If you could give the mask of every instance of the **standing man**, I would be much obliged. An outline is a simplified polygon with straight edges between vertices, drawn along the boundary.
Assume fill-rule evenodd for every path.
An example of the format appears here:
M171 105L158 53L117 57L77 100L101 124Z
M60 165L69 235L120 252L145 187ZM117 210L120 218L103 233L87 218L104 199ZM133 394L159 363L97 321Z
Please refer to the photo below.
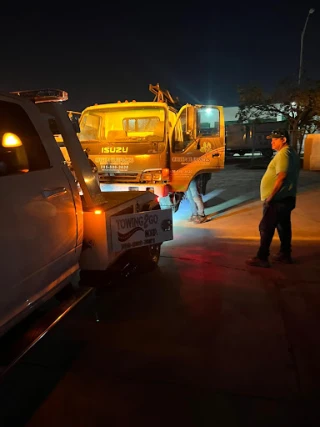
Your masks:
M300 168L300 163L298 155L290 145L290 140L288 132L283 129L279 129L272 132L267 138L271 140L272 149L277 152L269 164L267 169L261 181L260 190L261 199L263 202L263 216L259 225L260 237L260 246L256 256L247 260L246 264L251 266L262 267L271 267L268 259L270 252L270 247L276 228L278 233L280 241L280 251L273 258L274 262L292 263L291 252L291 241L292 237L291 222L291 211L295 208L296 200L297 186Z
M204 212L204 205L202 197L200 193L200 189L199 188L200 182L199 180L200 176L196 176L190 183L188 188L186 192L186 197L190 203L191 213L190 221L198 224L202 223L206 220L206 216Z

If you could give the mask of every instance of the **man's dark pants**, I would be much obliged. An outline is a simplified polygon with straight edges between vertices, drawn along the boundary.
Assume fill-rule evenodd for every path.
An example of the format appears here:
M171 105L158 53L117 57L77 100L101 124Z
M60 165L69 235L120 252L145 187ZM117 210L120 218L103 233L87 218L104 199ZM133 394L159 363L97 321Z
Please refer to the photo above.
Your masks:
M292 236L291 223L291 213L296 204L296 197L288 197L277 201L272 201L268 203L264 202L263 207L263 216L259 225L260 237L260 247L257 254L257 257L263 260L267 260L270 253L270 247L274 234L276 228L277 230L281 244L280 247L280 252L285 256L291 257L291 240Z

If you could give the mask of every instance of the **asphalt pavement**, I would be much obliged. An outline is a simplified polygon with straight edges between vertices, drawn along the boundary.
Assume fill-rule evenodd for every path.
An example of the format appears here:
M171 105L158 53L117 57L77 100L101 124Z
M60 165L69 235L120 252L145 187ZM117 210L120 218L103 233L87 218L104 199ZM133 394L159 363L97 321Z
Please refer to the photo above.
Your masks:
M210 221L201 225L188 222L189 212L188 203L184 199L174 221L174 240L163 244L159 266L154 272L115 283L75 309L14 368L0 388L0 425L37 427L62 426L92 427L99 426L125 427L134 426L181 426L185 427L220 426L319 426L320 368L320 171L301 171L297 208L292 213L294 265L274 265L269 269L247 267L244 259L255 254L259 241L258 225L261 215L261 203L258 198L258 189L265 165L247 162L227 164L225 170L215 174L209 184L206 198L206 213L212 217ZM273 252L278 249L279 241L276 235L272 245Z

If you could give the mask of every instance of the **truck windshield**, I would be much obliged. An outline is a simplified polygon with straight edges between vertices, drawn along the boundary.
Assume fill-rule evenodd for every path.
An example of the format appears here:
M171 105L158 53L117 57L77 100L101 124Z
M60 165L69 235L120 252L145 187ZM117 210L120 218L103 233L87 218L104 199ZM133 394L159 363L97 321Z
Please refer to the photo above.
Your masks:
M80 132L78 135L80 141L108 143L108 142L115 143L119 142L123 143L146 142L163 142L165 137L165 109L157 107L140 107L138 108L130 106L131 107L97 108L83 113L80 122Z

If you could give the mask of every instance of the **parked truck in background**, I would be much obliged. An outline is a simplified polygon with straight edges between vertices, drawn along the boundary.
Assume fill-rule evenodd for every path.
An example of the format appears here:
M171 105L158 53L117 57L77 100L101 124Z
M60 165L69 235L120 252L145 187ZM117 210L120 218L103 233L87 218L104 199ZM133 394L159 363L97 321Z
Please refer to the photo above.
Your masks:
M235 155L233 154L244 155L249 153L260 152L265 157L270 158L273 156L273 152L270 141L266 138L274 129L281 128L288 128L288 122L284 121L279 121L273 122L254 123L226 123L226 155Z
M68 98L65 91L51 90L27 91L12 93L0 93L0 169L1 219L0 234L3 251L0 260L1 273L0 296L0 336L4 334L65 286L79 273L105 272L121 261L134 263L143 270L154 267L158 262L162 243L173 238L171 209L161 210L155 194L149 191L105 192L101 189L62 102ZM73 168L73 174L53 135L50 124L54 123L61 135ZM80 193L77 181L82 189Z
M83 147L98 169L100 183L102 188L109 191L151 191L157 195L162 209L171 208L176 212L180 202L192 179L201 174L203 186L202 192L204 192L206 183L213 173L224 168L225 152L225 132L223 107L214 105L196 105L186 104L179 109L168 91L162 91L158 85L149 85L150 91L156 95L152 102L121 102L89 106L82 111L79 123L80 129L78 136Z

